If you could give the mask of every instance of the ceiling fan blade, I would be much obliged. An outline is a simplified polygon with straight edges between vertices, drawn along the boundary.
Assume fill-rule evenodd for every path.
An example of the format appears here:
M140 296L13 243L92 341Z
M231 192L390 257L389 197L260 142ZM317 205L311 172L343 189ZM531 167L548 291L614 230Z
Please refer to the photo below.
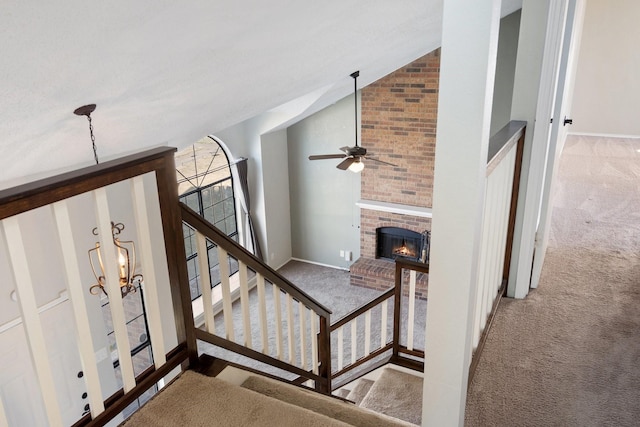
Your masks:
M345 146L344 147L340 147L339 149L344 152L346 153L350 152L348 151L353 147Z
M332 159L338 159L343 158L346 156L343 154L330 154L326 155L313 155L309 156L309 160L313 160Z
M387 162L371 157L366 157L367 160L370 160L384 164L395 167L397 167L397 165Z
M356 159L352 157L349 157L337 165L337 168L343 170L347 170L351 164L355 162L357 160Z

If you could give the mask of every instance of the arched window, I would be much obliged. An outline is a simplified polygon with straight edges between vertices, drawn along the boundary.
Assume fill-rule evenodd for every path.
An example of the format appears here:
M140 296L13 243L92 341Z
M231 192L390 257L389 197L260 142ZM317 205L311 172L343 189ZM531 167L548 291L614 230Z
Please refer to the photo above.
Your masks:
M211 137L205 137L191 146L178 152L175 156L180 200L232 239L239 242L233 180L228 155L220 144ZM194 232L190 227L183 225L183 229L192 300L199 298L201 294L199 283L199 269L197 261L197 248ZM208 254L212 270L212 285L214 286L221 281L213 275L217 268L217 252L213 249L214 245L208 245ZM237 264L230 266L232 275L238 270Z
M206 137L186 149L176 153L176 166L178 173L178 188L181 201L186 204L223 232L238 242L238 235L233 184L229 160L224 150L213 138Z

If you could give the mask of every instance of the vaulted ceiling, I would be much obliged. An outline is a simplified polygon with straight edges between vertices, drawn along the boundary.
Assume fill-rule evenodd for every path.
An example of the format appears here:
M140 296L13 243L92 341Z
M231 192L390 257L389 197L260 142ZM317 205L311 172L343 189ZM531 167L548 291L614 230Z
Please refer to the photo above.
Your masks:
M22 177L93 163L87 120L72 113L76 107L95 102L98 108L92 115L100 159L166 143L181 148L208 134L313 94L301 118L337 101L352 91L351 71L361 69L361 87L440 46L442 0L269 0L239 0L229 1L191 0L176 2L155 0L94 2L86 1L43 2L25 1L4 3L0 10L0 187L6 187ZM502 16L517 9L522 0L504 0Z

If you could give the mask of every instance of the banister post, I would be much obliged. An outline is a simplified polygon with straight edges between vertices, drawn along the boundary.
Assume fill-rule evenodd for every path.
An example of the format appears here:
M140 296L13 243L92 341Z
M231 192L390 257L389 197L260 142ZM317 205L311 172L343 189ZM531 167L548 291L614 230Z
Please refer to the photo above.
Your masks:
M173 152L164 155L164 164L156 170L156 177L159 201L164 235L168 269L178 342L186 342L190 368L198 365L198 353L188 280L185 249L182 239L182 222L178 202L178 192L175 168L175 162Z
M331 393L331 358L330 315L328 314L325 316L320 315L320 331L317 339L319 340L318 347L320 364L319 369L319 374L324 380L321 382L316 382L316 390L322 393L329 394Z

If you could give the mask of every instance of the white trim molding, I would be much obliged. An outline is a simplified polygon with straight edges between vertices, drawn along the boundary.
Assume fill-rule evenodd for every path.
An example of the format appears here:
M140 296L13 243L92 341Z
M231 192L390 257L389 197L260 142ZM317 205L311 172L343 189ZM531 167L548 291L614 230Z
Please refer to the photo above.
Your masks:
M419 207L401 204L383 202L368 200L359 200L355 204L362 209L364 209L409 215L426 218L432 218L432 208Z
M640 139L640 135L630 135L616 134L600 133L578 132L568 132L568 135L581 136L597 137L606 138L611 138L632 139Z

